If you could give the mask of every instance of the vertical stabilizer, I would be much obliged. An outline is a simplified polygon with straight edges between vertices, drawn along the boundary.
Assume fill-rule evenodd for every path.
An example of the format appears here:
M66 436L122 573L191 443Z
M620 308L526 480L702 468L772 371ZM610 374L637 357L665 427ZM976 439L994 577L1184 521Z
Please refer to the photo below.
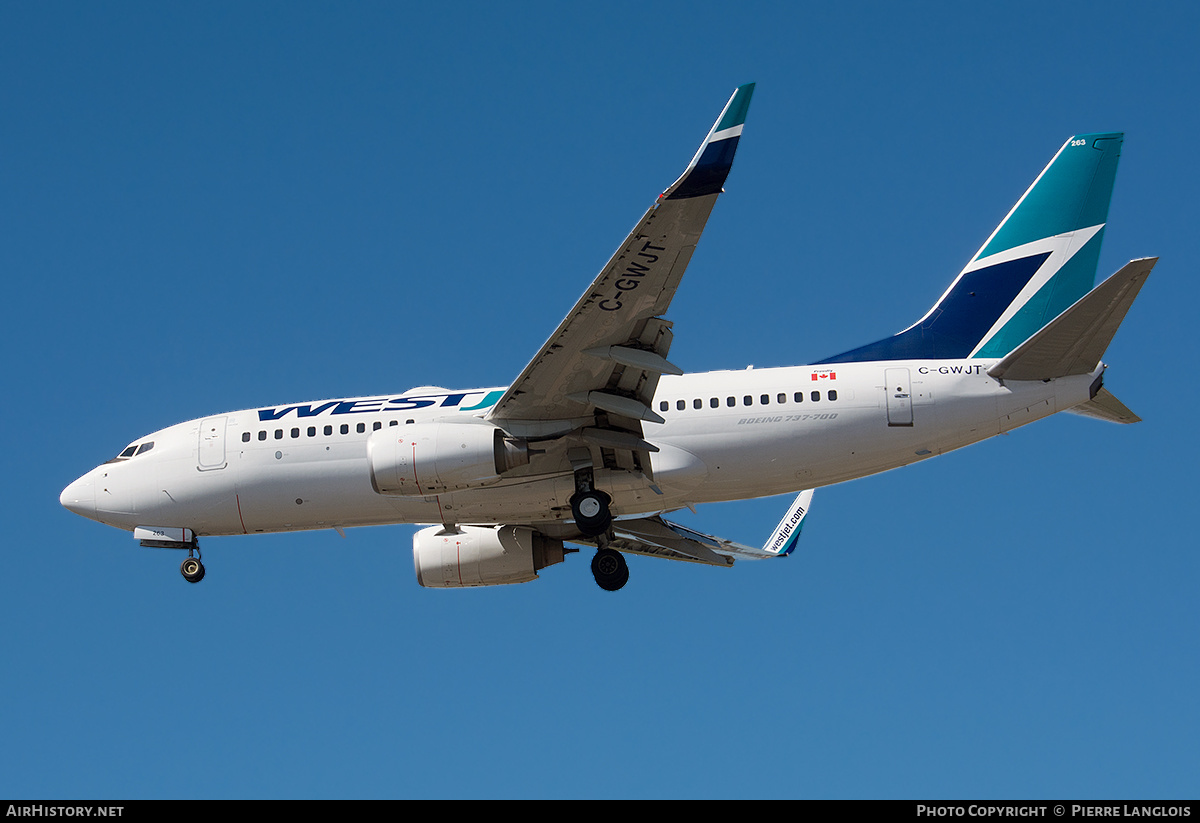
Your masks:
M971 357L1001 357L1014 349L1089 291L1093 284L1123 137L1120 133L1077 135L1066 142L935 305L917 323L898 334L820 362L825 363L911 359L955 359Z

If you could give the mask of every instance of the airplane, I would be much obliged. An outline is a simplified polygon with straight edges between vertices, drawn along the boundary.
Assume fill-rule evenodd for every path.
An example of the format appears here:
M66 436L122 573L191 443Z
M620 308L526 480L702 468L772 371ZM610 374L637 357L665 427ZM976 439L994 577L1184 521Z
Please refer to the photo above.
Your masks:
M1063 410L1121 424L1140 420L1105 388L1103 354L1158 258L1136 259L1093 288L1123 134L1073 135L1062 147L928 312L899 333L806 366L686 373L667 359L674 334L666 313L731 168L755 86L748 83L736 89L683 173L656 199L548 339L510 385L475 389L415 388L403 393L314 401L214 414L149 433L63 489L59 502L74 513L130 532L143 546L187 550L180 572L192 584L204 578L199 537L324 529L393 524L430 524L413 535L414 571L422 587L456 588L529 582L582 546L595 548L591 570L600 588L615 592L628 582L627 553L729 568L738 559L771 559L792 554L810 509L814 489L918 462L989 438ZM799 493L761 548L686 529L663 515L702 504Z

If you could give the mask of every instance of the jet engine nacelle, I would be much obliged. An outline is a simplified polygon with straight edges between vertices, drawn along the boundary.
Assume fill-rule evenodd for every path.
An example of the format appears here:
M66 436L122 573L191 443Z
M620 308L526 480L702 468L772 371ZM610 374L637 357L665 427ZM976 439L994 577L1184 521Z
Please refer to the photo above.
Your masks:
M413 546L414 565L419 584L424 587L441 588L471 587L521 583L537 579L537 571L547 566L564 561L563 541L548 538L531 528L522 526L506 526L488 527L462 526L452 533L443 527L435 526L420 530L414 535Z
M501 429L485 423L432 422L383 428L373 433L367 440L369 470L372 484L376 492L383 495L422 496L460 489L476 488L498 481L503 473L528 462L528 449L524 442L507 437Z

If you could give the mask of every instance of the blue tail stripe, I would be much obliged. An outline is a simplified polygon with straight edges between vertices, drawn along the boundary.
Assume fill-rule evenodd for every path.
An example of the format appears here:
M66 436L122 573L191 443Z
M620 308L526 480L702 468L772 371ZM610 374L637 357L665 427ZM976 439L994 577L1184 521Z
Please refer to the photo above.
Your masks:
M981 338L990 329L1051 254L1047 252L986 267L964 274L928 317L917 325L901 333L821 361L814 365L869 361L923 359L954 359L968 357Z
M1069 307L1083 294L1087 293L1092 287L1097 268L1104 230L1100 229L1083 248L1073 255L1045 285L1019 309L1003 327L980 347L976 357L1002 357L1009 353Z

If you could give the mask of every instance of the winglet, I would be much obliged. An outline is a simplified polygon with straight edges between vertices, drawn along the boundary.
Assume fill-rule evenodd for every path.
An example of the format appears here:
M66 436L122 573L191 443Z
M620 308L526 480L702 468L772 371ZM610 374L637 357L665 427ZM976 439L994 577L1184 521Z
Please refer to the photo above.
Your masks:
M800 492L772 535L764 545L762 551L768 554L781 556L790 554L794 549L798 541L805 518L810 510L813 490L809 489Z
M660 199L680 199L720 193L731 168L754 89L754 83L738 86L689 165L681 177L661 195Z

